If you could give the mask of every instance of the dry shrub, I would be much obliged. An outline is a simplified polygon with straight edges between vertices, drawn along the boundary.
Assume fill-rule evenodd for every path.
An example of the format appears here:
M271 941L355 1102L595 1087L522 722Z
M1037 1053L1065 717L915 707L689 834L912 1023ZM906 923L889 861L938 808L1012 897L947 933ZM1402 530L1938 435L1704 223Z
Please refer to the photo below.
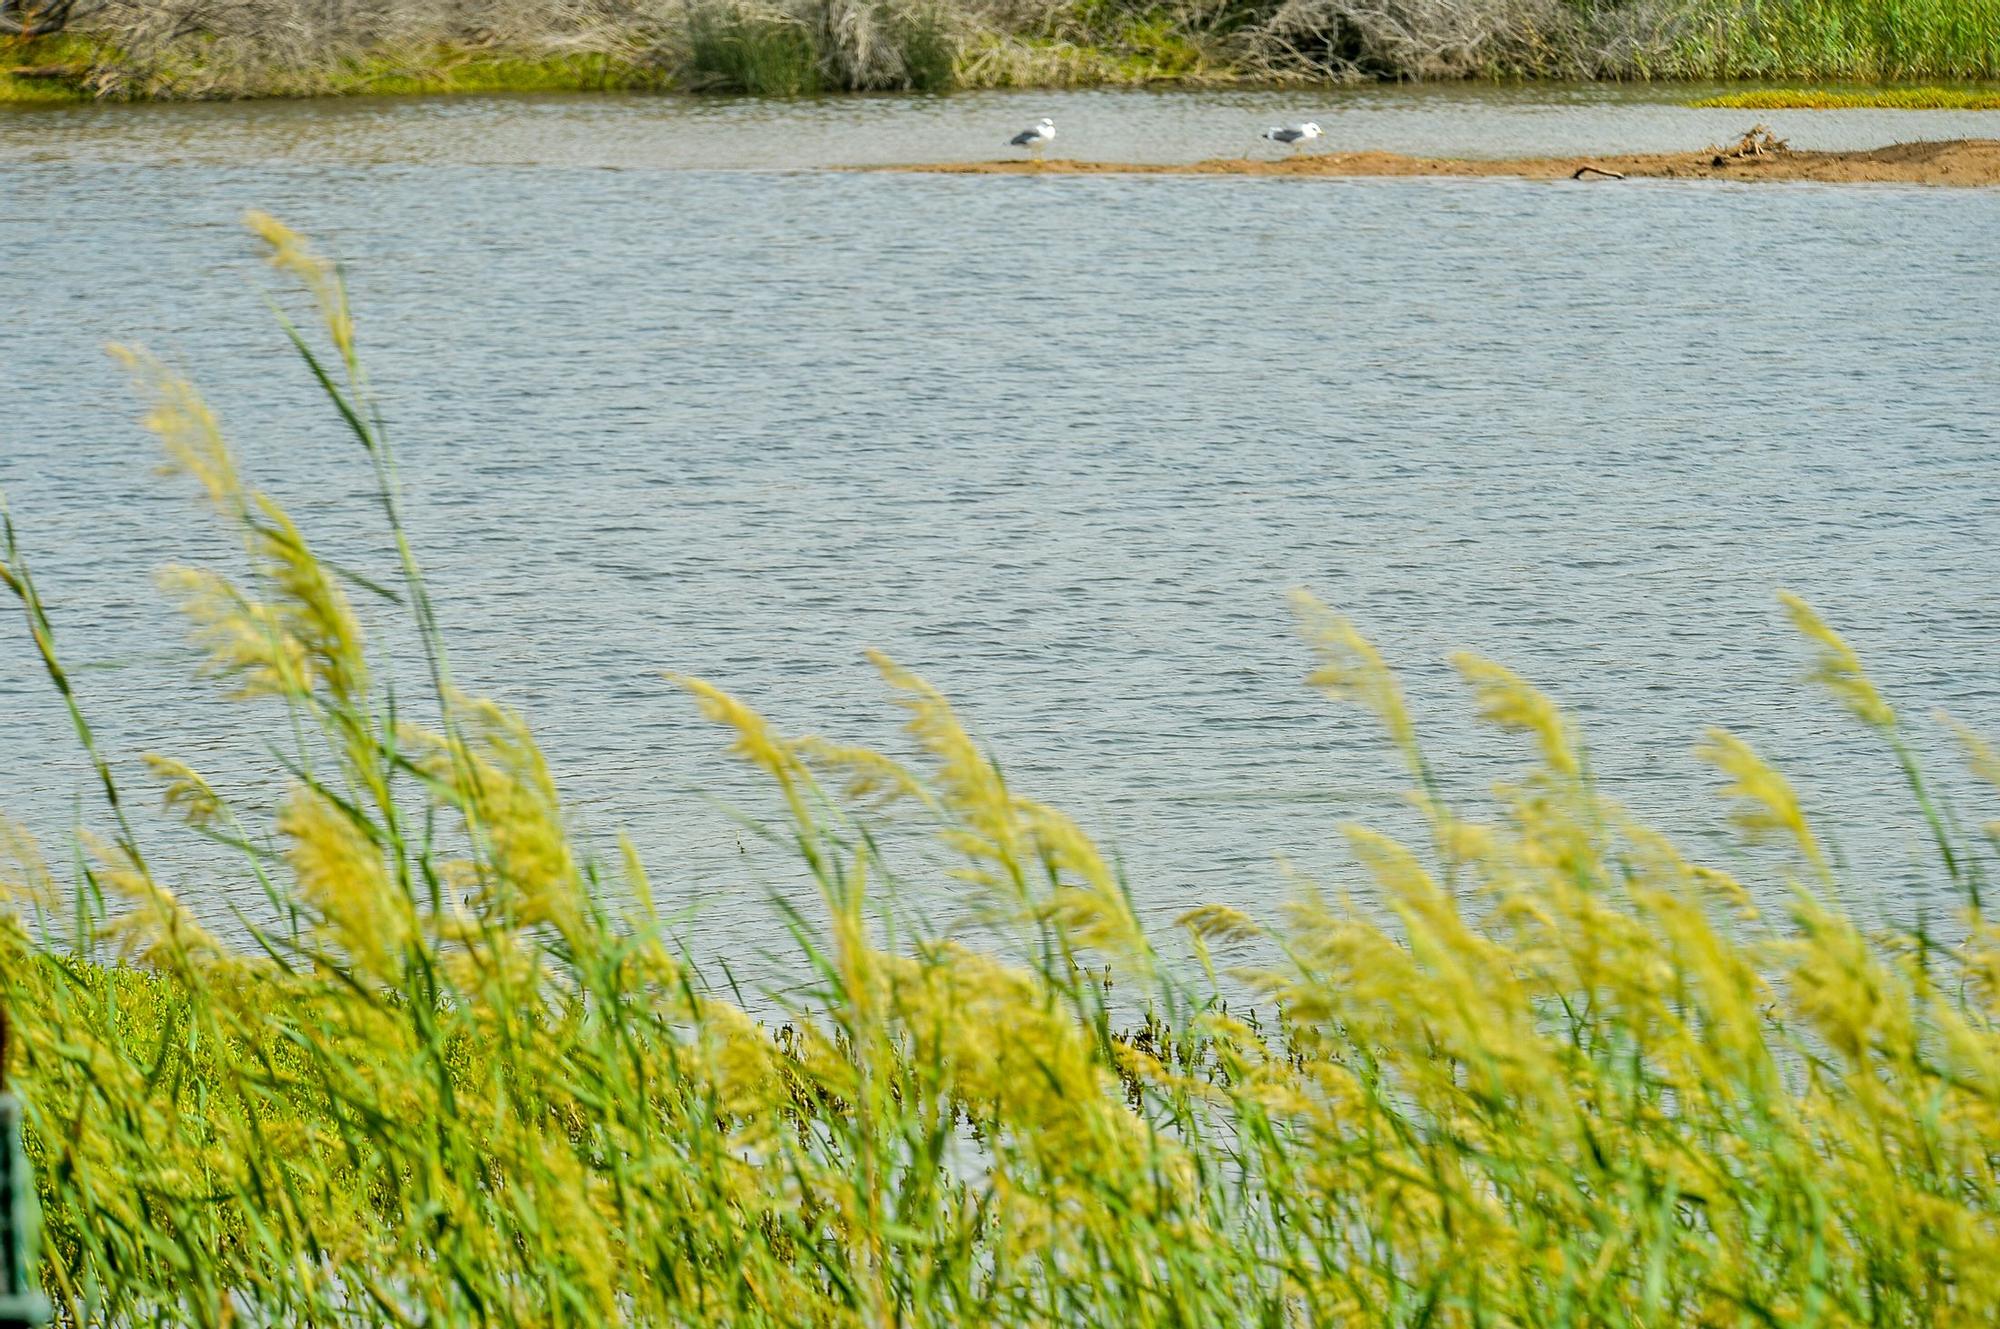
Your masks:
M1415 80L1520 73L1548 76L1589 77L1626 70L1658 38L1665 6L1653 4L1583 6L1564 0L1281 0L1274 11L1245 27L1235 46L1240 64L1279 80Z
M935 91L950 87L965 19L943 5L926 0L808 0L806 8L817 21L820 51L832 86L853 90L913 89Z
M551 5L511 0L477 4L456 0L107 0L88 25L107 47L92 75L96 91L113 96L219 97L327 92L352 87L356 70L421 75L475 59L535 60L586 55L678 74L677 82L691 89L794 95L824 90L939 89L950 87L962 39L978 25L937 0L573 0Z
M979 86L1055 86L1164 80L1310 82L1478 77L1980 77L2000 69L2000 44L1992 37L2000 0L1872 0L1837 6L1821 0L552 0L73 0L0 0L0 33L30 17L40 27L56 15L104 44L86 82L101 94L180 97L277 95L369 89L375 77L442 75L469 62L600 58L631 75L620 84L777 93ZM578 86L558 70L530 68L499 86Z
M98 90L113 95L203 97L309 93L334 90L343 75L362 65L417 70L482 53L531 58L569 54L602 54L637 61L657 49L680 7L667 0L572 0L551 4L504 0L472 5L460 0L108 0L88 18L87 32L104 39L107 49L95 73Z

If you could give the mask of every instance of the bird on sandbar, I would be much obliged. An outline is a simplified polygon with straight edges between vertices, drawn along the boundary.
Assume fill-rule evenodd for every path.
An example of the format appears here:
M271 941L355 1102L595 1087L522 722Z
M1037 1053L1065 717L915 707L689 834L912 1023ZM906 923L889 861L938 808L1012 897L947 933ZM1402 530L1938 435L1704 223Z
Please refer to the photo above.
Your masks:
M1322 128L1312 121L1286 127L1272 127L1263 132L1261 137L1292 148L1296 150L1299 145L1322 136Z
M1054 139L1056 132L1055 125L1051 119L1044 117L1033 126L1014 136L1010 141L1010 146L1029 148L1038 161L1046 146Z

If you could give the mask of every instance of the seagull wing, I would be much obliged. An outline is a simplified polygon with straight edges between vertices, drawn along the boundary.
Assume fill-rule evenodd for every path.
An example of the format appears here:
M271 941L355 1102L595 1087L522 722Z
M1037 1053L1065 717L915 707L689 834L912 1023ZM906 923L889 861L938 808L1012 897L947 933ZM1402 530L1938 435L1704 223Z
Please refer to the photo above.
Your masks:
M1010 146L1025 146L1038 142L1041 136L1038 130L1032 129L1019 133L1010 140Z

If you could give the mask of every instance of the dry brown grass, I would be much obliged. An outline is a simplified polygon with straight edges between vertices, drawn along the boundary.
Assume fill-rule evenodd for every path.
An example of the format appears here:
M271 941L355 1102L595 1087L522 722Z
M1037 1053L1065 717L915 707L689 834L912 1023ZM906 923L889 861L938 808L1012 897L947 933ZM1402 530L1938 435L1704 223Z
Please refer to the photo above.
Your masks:
M1818 0L1400 0L550 0L79 0L70 28L96 43L72 81L100 96L213 97L500 87L651 87L767 93L1129 83L1313 83L1489 77L1982 77L2000 73L2000 0L1864 0L1849 6ZM59 0L0 0L0 12L47 14Z

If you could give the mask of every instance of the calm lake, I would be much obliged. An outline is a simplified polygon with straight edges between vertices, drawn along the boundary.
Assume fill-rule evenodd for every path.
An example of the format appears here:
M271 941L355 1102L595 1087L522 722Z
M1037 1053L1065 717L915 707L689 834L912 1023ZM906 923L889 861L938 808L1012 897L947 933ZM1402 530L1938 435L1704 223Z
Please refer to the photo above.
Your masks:
M1070 810L1119 852L1150 918L1216 899L1267 912L1288 889L1277 862L1350 883L1341 821L1403 825L1397 770L1366 723L1308 693L1283 594L1303 584L1352 614L1400 667L1437 765L1469 800L1526 754L1476 726L1445 656L1470 646L1519 668L1577 711L1606 785L1721 863L1742 863L1693 746L1710 723L1737 730L1787 769L1852 864L1857 893L1900 915L1945 907L1889 756L1798 680L1804 660L1772 597L1783 586L1811 598L1862 650L1970 824L1996 815L1961 779L1936 707L2000 737L2000 258L2000 191L1859 187L843 174L823 165L997 156L1008 133L1052 114L1066 155L1167 160L1246 151L1266 123L1316 117L1333 148L1496 154L1697 147L1763 118L1801 147L2000 133L2000 114L1701 112L1628 91L1524 94L1453 89L1341 94L1062 94L776 103L625 98L74 109L0 115L0 478L100 733L136 786L140 751L174 753L256 801L260 719L189 678L184 632L151 586L161 563L217 557L218 540L181 485L163 481L105 341L141 341L195 374L253 473L335 561L386 579L394 569L362 458L309 386L265 308L269 281L235 219L266 207L341 255L460 675L529 714L590 836L630 831L667 899L700 910L698 950L748 955L781 944L765 897L793 877L719 808L772 809L662 670L706 676L797 730L899 747L898 717L860 652L879 646L946 689L1022 789ZM96 820L85 769L11 607L0 635L0 804L59 849L78 810ZM192 844L168 857L206 912L258 905L221 888Z

